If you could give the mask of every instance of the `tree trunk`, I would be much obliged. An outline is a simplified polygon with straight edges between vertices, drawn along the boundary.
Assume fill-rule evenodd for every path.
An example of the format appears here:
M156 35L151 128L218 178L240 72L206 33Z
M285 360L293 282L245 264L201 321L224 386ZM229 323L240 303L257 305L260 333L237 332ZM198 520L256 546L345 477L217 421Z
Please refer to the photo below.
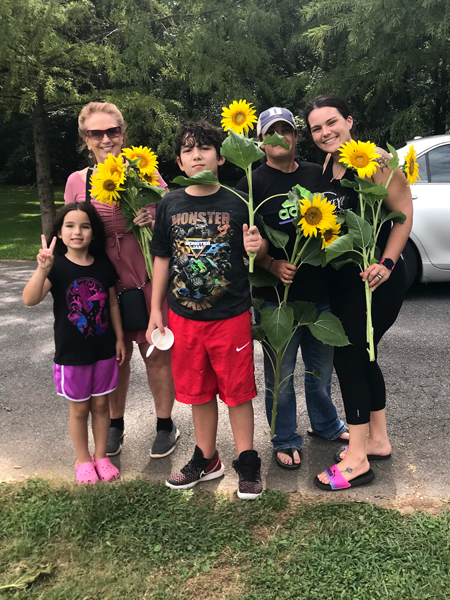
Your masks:
M36 166L36 180L39 200L43 233L47 237L50 233L55 212L53 185L51 177L49 150L46 129L46 115L44 105L44 94L42 88L38 89L38 100L32 115L33 132Z

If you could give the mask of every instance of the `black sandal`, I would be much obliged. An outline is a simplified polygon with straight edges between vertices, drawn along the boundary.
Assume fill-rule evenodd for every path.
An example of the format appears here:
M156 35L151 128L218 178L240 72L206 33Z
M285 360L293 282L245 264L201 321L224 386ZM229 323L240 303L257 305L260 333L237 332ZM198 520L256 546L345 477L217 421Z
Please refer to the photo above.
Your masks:
M288 470L292 470L299 469L301 465L302 453L298 448L284 448L282 449L274 450L276 461L279 466L284 469ZM283 453L292 458L292 464L286 464L281 461L278 456L278 453ZM294 463L294 451L296 451L299 453L300 461L299 463Z

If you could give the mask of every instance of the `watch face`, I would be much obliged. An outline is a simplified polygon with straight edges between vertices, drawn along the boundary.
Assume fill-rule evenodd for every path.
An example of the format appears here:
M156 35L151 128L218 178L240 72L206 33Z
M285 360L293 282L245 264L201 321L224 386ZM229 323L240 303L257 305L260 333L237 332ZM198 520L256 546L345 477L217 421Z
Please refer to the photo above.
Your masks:
M381 261L381 264L387 268L391 270L393 270L395 264L392 259L386 258Z

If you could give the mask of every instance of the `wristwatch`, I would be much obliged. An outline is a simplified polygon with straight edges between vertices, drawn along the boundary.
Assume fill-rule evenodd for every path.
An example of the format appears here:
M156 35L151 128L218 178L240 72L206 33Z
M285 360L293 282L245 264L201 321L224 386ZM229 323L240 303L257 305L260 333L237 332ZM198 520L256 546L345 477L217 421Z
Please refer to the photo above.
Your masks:
M388 258L384 258L379 262L388 269L392 271L394 269L395 265L394 261L392 259Z

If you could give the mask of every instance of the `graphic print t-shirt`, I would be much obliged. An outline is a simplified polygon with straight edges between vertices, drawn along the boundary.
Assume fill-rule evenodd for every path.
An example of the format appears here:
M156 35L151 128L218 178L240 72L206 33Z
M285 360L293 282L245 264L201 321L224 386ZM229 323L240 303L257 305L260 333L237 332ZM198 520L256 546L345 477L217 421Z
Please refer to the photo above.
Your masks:
M63 256L56 257L48 278L52 284L51 292L54 302L55 363L63 365L89 365L101 360L108 359L115 355L115 336L110 319L109 288L115 285L118 278L116 271L107 257L95 257L92 266L79 266Z
M155 256L170 258L169 303L171 310L182 317L202 321L221 320L237 316L250 308L251 302L247 271L243 258L243 244L242 227L244 223L248 223L248 214L247 205L230 191L221 188L216 193L203 197L188 195L184 189L177 190L166 195L158 205L151 249Z
M294 186L298 184L312 192L316 191L321 178L322 168L318 165L312 163L300 161L297 170L291 173L287 173L264 164L252 172L253 196L256 207L267 198L279 194L287 194ZM291 256L294 246L296 234L296 228L293 222L298 216L295 208L286 197L275 197L262 205L257 214L261 215L266 225L273 229L281 231L289 235L289 241L286 247L287 254ZM325 299L328 295L328 289L325 275L321 268L305 264L300 267L295 276L289 291L288 301L302 300L317 302ZM254 296L263 297L266 301L277 302L277 296L273 287L254 289ZM269 255L278 260L286 260L286 255L283 250L272 245L269 240ZM248 192L248 185L246 176L238 182L236 188ZM284 294L284 287L280 282L279 287L279 293Z

